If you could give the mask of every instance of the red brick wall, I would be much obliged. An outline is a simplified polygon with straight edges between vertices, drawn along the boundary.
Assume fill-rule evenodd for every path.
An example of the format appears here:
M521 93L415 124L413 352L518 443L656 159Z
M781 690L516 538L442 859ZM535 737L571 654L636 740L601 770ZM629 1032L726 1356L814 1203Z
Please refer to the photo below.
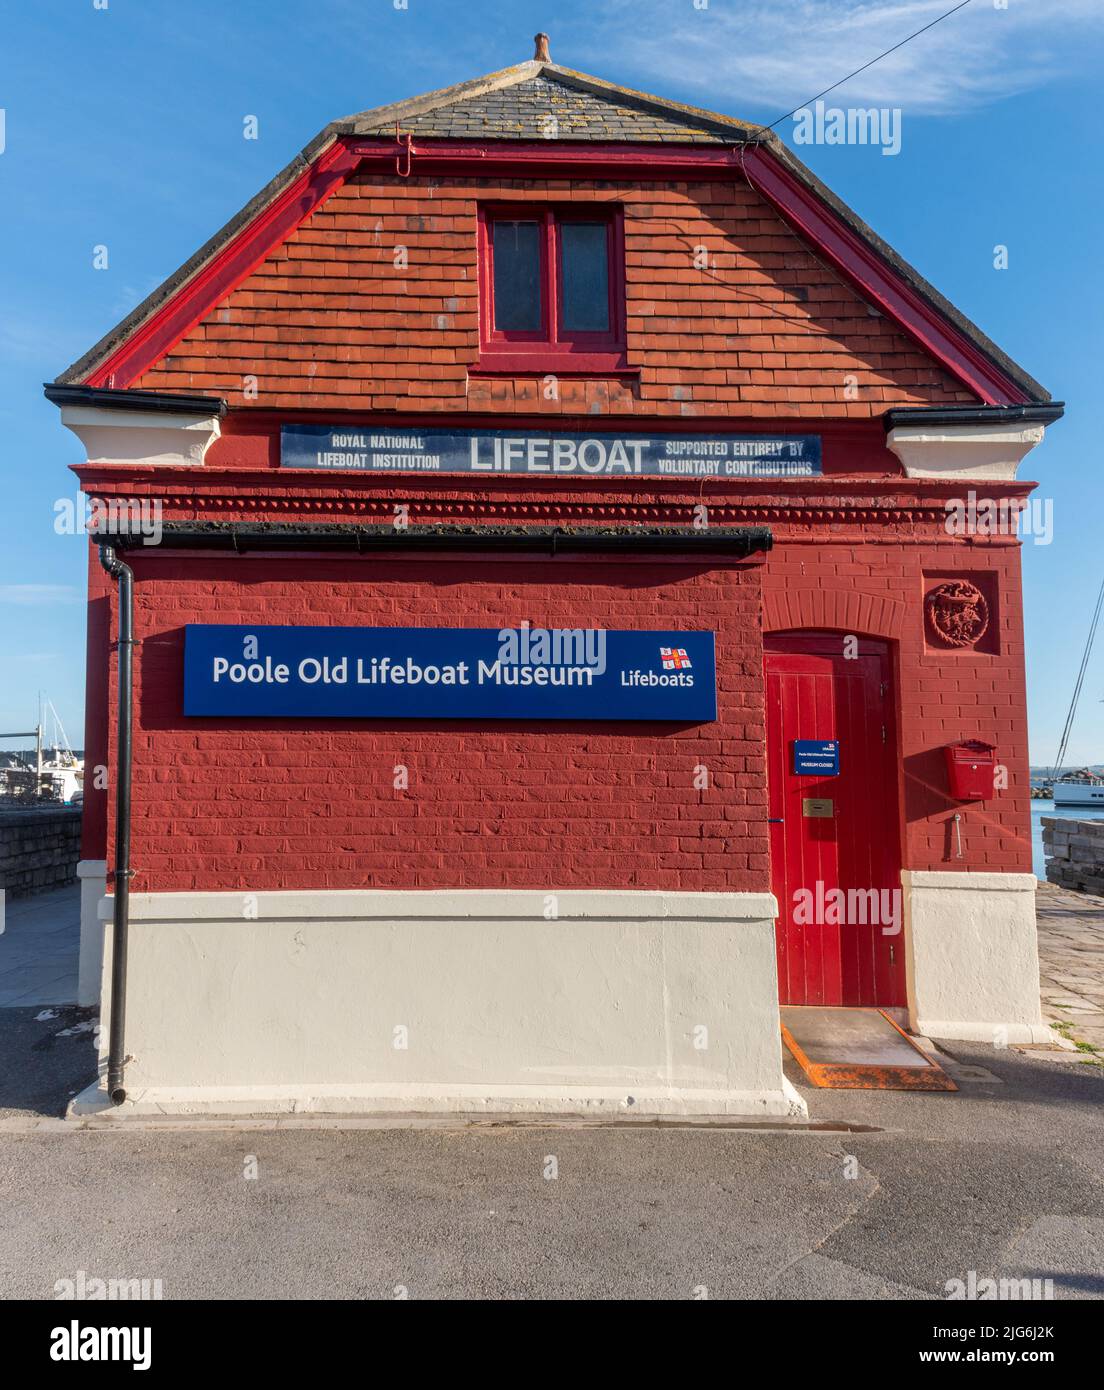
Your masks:
M945 485L895 484L832 495L842 484L808 484L809 498L772 494L771 483L740 489L715 484L706 492L671 484L663 507L623 506L620 493L586 491L558 490L555 505L528 486L461 504L440 482L408 489L389 479L384 503L409 495L420 520L691 522L689 504L705 498L717 523L770 524L777 542L762 571L766 629L802 627L880 636L891 642L898 661L896 697L902 769L905 867L920 869L1030 869L1024 657L1018 545L1004 541L951 537L943 528ZM557 585L575 571L557 561L553 571L533 561L474 569L467 560L442 565L346 560L304 562L289 594L283 575L291 562L219 561L193 553L186 560L137 555L139 628L150 627L153 643L141 651L139 673L158 651L168 660L147 692L158 704L140 711L139 777L168 776L180 753L192 767L211 755L217 778L240 737L260 736L256 724L232 730L231 746L179 719L179 660L156 634L175 630L183 621L354 622L497 625L521 620L628 626L675 626L692 620L723 634L729 621L752 624L735 639L759 652L759 614L741 606L754 577L742 570L739 586L722 570L693 579L685 569L631 563L616 580L595 561L592 572L606 577L592 604L578 584ZM991 591L994 650L964 651L938 647L924 636L923 585L949 575L972 577ZM995 743L1010 772L1010 788L991 801L958 806L948 799L941 749L949 741L974 736ZM115 660L98 639L98 613L106 583L93 556L87 747L90 762L108 761L102 729ZM300 520L363 519L351 501L293 501L276 489L261 515ZM167 515L194 514L189 482L175 470L118 484L124 493L165 492ZM635 758L638 746L682 749L686 737L669 730L639 736L636 726L626 731L599 730L594 744ZM731 767L725 813L741 836L744 805L755 822L764 812L746 768ZM367 727L354 737L335 729L297 730L301 748L319 739L323 769L373 737ZM543 773L544 735L504 744L505 732L490 728L464 736L478 750L485 739L520 767L525 751ZM86 793L84 858L102 858L107 796L90 786ZM349 572L358 563L388 578L378 594L360 593L350 610ZM154 843L165 827L158 792L141 813L153 818L145 851L163 853ZM207 514L238 517L247 488ZM254 748L260 770L281 748L279 732L273 746ZM951 815L963 814L963 857L958 859ZM738 841L730 865L738 875L752 866ZM642 848L641 867L656 867L650 886L664 886L659 864ZM720 862L704 863L713 887L727 883ZM524 587L501 584L506 574L535 576ZM630 886L628 860L622 860L612 881ZM477 579L469 591L445 576L470 573ZM738 613L729 612L728 587L742 594ZM546 737L563 748L567 731L552 731ZM605 600L626 604L613 620ZM662 589L650 588L652 572L665 577ZM235 802L229 789L215 799ZM483 790L472 786L472 806ZM430 790L424 781L411 797ZM665 796L665 782L650 791ZM185 799L196 792L182 782Z
M774 626L806 626L886 636L894 642L897 659L897 715L899 750L903 763L904 867L920 870L1031 871L1027 724L1019 545L1013 543L965 546L962 541L895 538L896 544L831 544L827 528L799 543L782 543L770 554L764 574L764 598ZM923 611L925 575L976 577L995 600L993 652L961 650L936 645L926 636ZM948 795L943 745L974 737L996 745L998 760L1008 768L1008 789L981 803L954 803ZM962 855L960 859L952 815L961 813ZM860 612L868 616L864 628L850 626Z
M210 492L227 483L222 470L280 470L280 427L288 418L278 412L236 410L223 417L220 436L206 454L204 471L196 481ZM882 421L810 420L786 421L786 430L820 434L824 476L904 476L899 459L886 448ZM351 502L381 494L414 496L431 488L437 496L450 491L452 500L470 508L483 506L489 495L484 477L482 486L471 478L318 472L314 474L314 493ZM676 418L661 422L595 420L593 416L558 416L554 429L584 433L602 430L651 433L713 434L719 429L756 433L763 425L752 417L727 417L722 424ZM561 498L607 497L618 490L626 501L651 503L663 494L667 484L648 477L582 479L571 482L561 475L549 479L544 501L558 503ZM290 494L305 495L309 481L286 472L265 482L248 501L280 509ZM514 429L522 433L549 428L538 416L498 418L472 413L457 428ZM380 429L380 418L358 411L327 418L327 425ZM394 428L409 431L455 423L456 416L435 420L423 412L415 419L400 415L403 424ZM525 482L535 495L541 484L538 475L526 475ZM740 483L729 483L728 496L737 500L744 491ZM514 487L519 475L501 480L502 487ZM724 487L724 480L711 481L710 487L720 494ZM234 480L228 480L233 491L242 496ZM392 429L390 416L385 428Z
M237 405L278 409L474 412L676 417L792 417L801 413L867 419L892 405L974 402L974 398L817 259L756 193L737 181L638 183L459 180L446 187L427 180L355 175L159 364L133 384L140 389L215 391ZM628 356L639 377L559 381L557 396L547 399L542 379L468 376L478 357L476 203L524 199L615 202L625 206ZM397 246L407 248L408 267L394 266ZM709 254L708 269L694 264L699 246ZM257 397L242 395L249 376L256 378Z
M108 797L115 784L114 767L107 774L109 751L109 720L114 718L113 684L115 667L110 643L117 631L117 595L114 583L100 565L96 547L88 545L88 605L86 635L86 684L84 748L85 769L83 791L81 838L81 859L102 861L106 856Z
M193 554L184 558L134 555L138 639L133 838L134 891L482 887L588 887L717 891L767 888L759 567L645 560L357 560L231 559ZM719 720L703 726L588 724L543 726L324 721L186 720L182 717L182 630L185 622L501 626L525 620L555 626L654 627L701 626L717 630ZM409 791L393 789L394 767L409 767ZM693 787L699 763L711 771L709 790Z

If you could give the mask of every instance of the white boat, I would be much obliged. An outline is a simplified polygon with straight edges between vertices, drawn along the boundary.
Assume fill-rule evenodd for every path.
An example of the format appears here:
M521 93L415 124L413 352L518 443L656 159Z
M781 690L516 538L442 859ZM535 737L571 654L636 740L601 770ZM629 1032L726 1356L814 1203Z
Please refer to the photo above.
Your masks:
M53 742L39 749L38 760L39 796L69 804L77 791L81 791L83 796L84 761L75 755L52 702L46 698L43 715L47 710L53 719Z
M1073 806L1077 807L1098 806L1104 809L1104 779L1094 774L1083 774L1056 780L1053 785L1053 797L1055 806Z
M0 738L35 738L34 756L0 752L0 796L25 800L52 801L72 804L76 793L83 800L84 761L73 752L52 702L44 702L54 721L54 739L51 745L44 744L44 713L40 707L39 723L34 730L0 735Z
M44 749L39 778L40 795L69 804L77 791L83 792L84 765L82 759L76 757L71 748L66 745Z

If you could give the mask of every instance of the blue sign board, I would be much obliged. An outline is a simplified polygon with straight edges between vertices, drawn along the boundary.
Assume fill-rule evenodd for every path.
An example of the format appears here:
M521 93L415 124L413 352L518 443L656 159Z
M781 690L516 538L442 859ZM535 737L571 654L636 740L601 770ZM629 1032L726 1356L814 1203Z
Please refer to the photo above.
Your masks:
M291 468L382 473L440 473L537 475L576 478L590 476L631 476L712 477L743 479L805 477L821 474L821 438L816 435L663 434L561 433L529 433L525 431L423 428L381 430L362 427L291 424L281 428L281 466Z
M184 710L185 716L464 719L706 722L717 718L713 632L538 629L189 625L185 627Z
M838 776L840 769L840 757L839 740L818 741L814 740L794 740L793 750L794 754L793 772L797 775L820 776Z

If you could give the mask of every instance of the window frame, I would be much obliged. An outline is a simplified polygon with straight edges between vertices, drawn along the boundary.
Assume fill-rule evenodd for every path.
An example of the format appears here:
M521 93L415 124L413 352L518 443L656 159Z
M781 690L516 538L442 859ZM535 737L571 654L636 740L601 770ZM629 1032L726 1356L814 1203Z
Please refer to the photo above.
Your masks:
M501 372L570 371L585 373L625 370L625 288L623 210L618 204L516 202L479 205L478 258L480 322L480 368ZM540 330L498 330L494 324L494 280L493 225L499 221L531 221L540 224L540 261L542 325ZM609 331L563 330L560 226L566 222L606 223Z

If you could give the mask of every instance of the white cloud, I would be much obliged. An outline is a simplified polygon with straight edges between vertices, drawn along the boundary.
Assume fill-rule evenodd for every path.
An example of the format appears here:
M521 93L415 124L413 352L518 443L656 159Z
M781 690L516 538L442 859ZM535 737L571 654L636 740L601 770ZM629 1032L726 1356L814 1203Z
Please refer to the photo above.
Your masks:
M13 363L25 368L30 364L49 362L68 363L73 355L67 357L77 334L60 330L56 331L39 320L30 318L15 320L10 313L0 325L0 361Z
M716 1L700 11L688 0L633 0L616 8L617 52L626 68L654 76L655 81L696 91L702 104L740 118L750 107L771 109L778 117L811 98L947 11L954 0L750 0L732 9ZM1007 9L996 8L992 0L976 0L833 92L833 103L900 107L909 114L955 114L1042 84L1094 60L1085 43L1104 33L1104 4L1099 0L1009 0ZM587 57L598 72L611 35L605 34Z
M0 603L4 603L21 606L76 602L82 597L75 587L67 585L41 584L0 584Z
M109 313L119 321L139 305L163 283L174 267L170 267L163 274L146 276L143 289L127 284L122 286L119 292L112 301Z

